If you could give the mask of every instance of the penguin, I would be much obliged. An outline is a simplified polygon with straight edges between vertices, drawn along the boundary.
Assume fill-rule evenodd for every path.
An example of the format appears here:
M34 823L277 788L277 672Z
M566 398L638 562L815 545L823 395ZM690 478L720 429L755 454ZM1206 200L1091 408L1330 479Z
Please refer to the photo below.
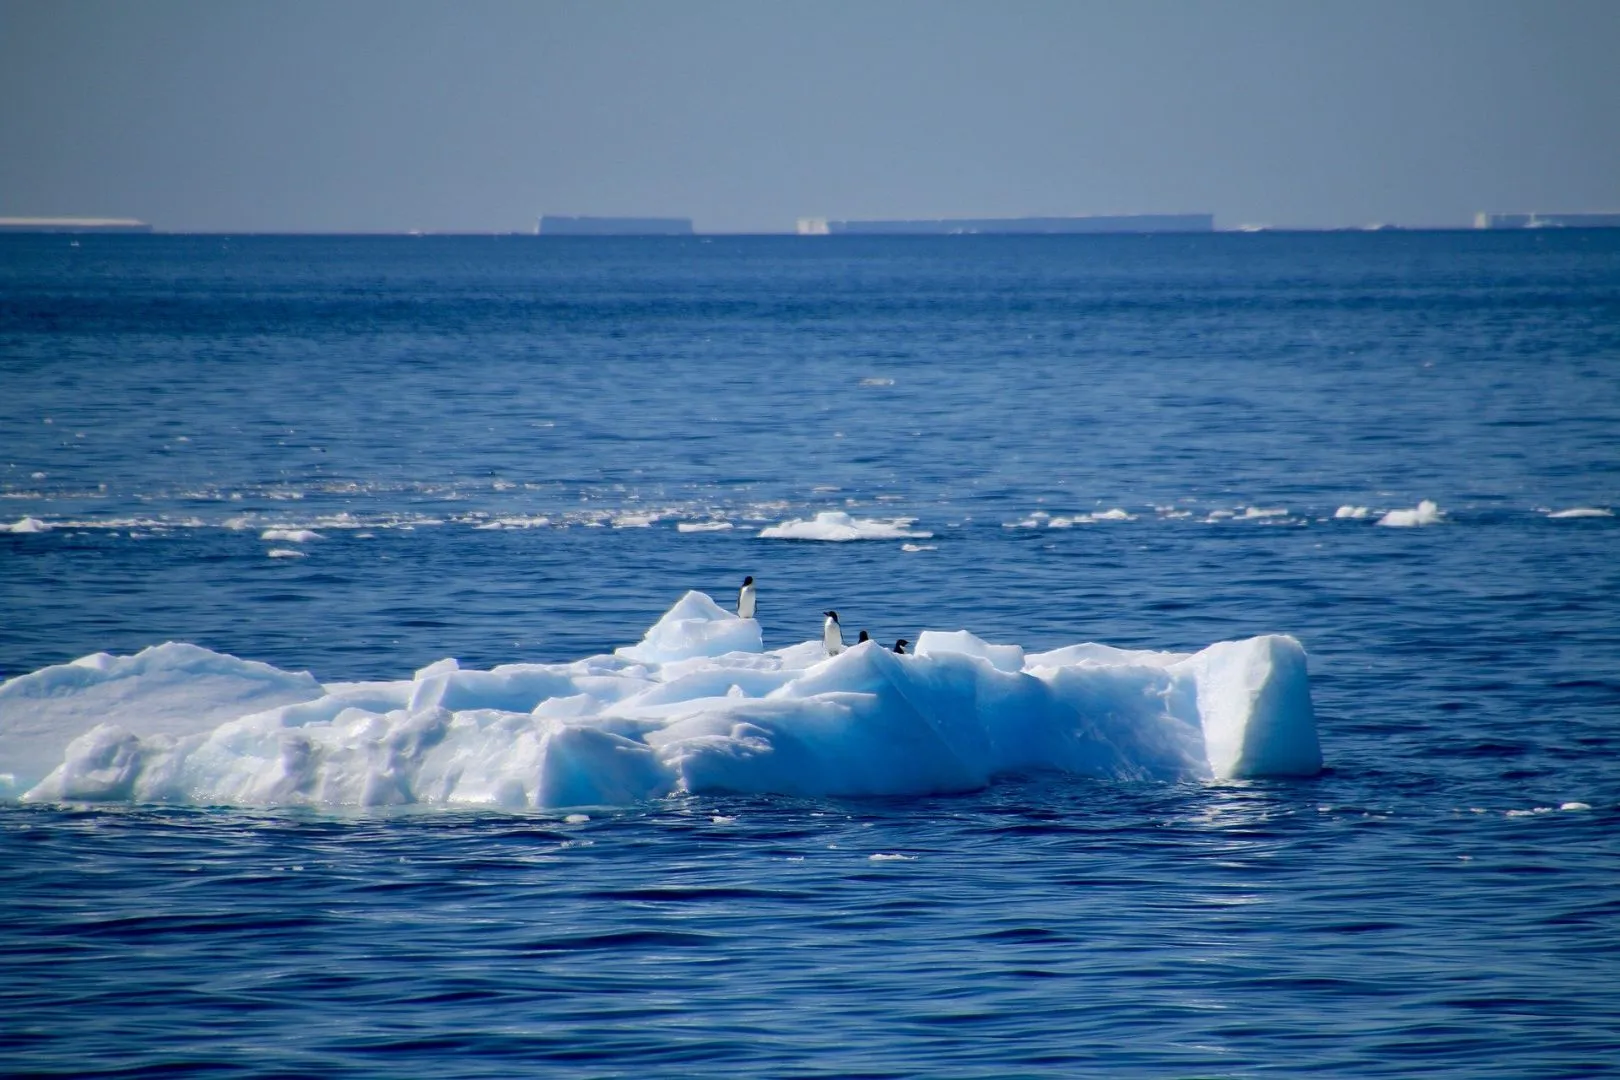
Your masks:
M857 644L865 643L871 640L868 631L864 630L860 630Z
M737 616L744 619L751 619L755 616L756 604L756 597L754 579L750 575L745 577L739 592L737 604Z
M906 655L906 647L909 640L901 638L897 640L893 647L893 652L902 655Z
M826 653L829 657L837 655L843 651L844 647L841 634L841 629L836 611L830 610L823 613L826 617L823 630L823 642Z

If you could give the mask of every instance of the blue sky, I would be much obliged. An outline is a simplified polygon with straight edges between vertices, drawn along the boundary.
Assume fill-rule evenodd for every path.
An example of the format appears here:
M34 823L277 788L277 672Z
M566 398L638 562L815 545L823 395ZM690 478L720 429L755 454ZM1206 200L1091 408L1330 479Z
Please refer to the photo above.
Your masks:
M542 213L690 215L704 231L787 231L801 214L840 218L1211 211L1220 225L1464 224L1479 209L1620 210L1620 1L1439 0L929 3L627 2L321 2L0 0L0 215L80 214L141 217L168 231L523 231Z

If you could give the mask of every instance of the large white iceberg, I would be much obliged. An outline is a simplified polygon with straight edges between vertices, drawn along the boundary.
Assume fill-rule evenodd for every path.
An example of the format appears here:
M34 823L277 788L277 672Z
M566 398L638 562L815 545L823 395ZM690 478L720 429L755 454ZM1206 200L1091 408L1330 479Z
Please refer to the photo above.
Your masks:
M198 804L371 806L410 803L528 807L622 804L682 792L741 792L815 796L913 795L974 790L1000 776L1045 771L1117 779L1218 779L1313 775L1322 768L1303 650L1290 636L1269 636L1217 644L1193 654L1121 650L1089 643L1027 656L1019 646L990 644L965 631L923 631L914 655L898 655L870 642L826 659L817 641L764 652L757 622L728 614L702 593L690 592L634 646L567 664L511 664L480 672L441 660L405 681L327 684L188 645L168 644L129 658L96 656L0 684L0 796L43 801L115 800Z

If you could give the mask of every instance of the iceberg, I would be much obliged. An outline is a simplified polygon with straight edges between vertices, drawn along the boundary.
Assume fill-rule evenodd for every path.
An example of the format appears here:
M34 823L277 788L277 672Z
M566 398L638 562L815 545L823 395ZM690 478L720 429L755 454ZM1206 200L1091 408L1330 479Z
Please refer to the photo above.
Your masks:
M737 617L695 590L678 600L633 646L567 663L516 663L472 671L447 658L396 681L334 683L174 642L126 658L99 654L0 683L0 797L47 802L112 801L226 805L566 807L627 804L679 793L748 793L814 797L904 796L972 791L1007 776L1046 771L1120 780L1222 780L1315 775L1322 767L1304 649L1282 634L1218 643L1193 654L1123 649L1090 642L1034 654L960 630L921 632L914 655L897 655L872 641L828 659L816 641L765 651L758 622Z

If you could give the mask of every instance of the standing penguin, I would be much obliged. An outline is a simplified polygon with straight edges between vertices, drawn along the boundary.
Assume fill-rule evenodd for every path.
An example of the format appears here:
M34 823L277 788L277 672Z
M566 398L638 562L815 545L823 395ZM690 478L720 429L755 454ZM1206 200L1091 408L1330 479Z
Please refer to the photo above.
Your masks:
M823 642L826 653L829 657L837 655L843 651L844 647L841 634L841 629L836 611L830 610L823 613L826 617L823 632Z
M893 652L897 654L906 655L906 647L909 640L901 638L897 640L893 647Z
M751 575L745 577L739 592L737 604L737 614L740 618L749 619L754 618L756 607L756 595L754 581Z
M862 644L871 640L868 631L863 629L859 633L857 644Z

